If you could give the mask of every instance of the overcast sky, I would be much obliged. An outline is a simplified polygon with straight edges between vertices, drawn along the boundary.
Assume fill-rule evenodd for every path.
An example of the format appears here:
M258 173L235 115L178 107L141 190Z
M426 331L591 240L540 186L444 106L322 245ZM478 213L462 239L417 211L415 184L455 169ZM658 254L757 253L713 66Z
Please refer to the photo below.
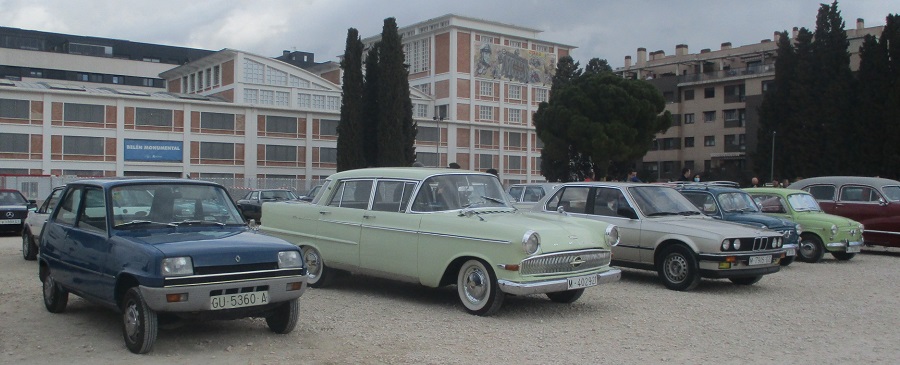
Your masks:
M348 27L357 28L363 38L380 34L385 17L395 17L400 27L450 13L544 30L540 39L577 46L572 55L583 66L592 57L606 59L614 68L623 66L625 55L635 57L637 48L644 47L650 52L662 49L667 55L674 54L676 44L687 44L692 54L706 48L717 50L723 42L730 42L736 47L772 38L774 32L799 27L814 29L816 16L821 0L763 0L743 1L721 0L629 0L623 1L589 0L414 0L281 0L215 1L211 0L99 1L55 0L0 0L0 26L216 50L231 48L272 57L280 55L283 50L315 52L316 61L335 61L343 51ZM857 18L863 18L867 27L884 25L887 14L900 12L900 0L846 0L839 3L839 9L848 28L855 27Z

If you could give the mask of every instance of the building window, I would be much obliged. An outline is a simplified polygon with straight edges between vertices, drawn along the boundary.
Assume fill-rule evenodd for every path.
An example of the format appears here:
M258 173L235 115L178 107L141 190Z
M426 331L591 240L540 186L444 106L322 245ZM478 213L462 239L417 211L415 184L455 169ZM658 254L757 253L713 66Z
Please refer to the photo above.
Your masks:
M548 101L548 89L536 88L534 89L535 95L535 101L538 102L543 102Z
M328 120L322 119L324 120L320 120L320 135L336 136L338 135L337 131L339 123L339 120Z
M495 43L495 38L491 36L480 35L480 41L484 43Z
M197 75L198 81L197 79L198 85L198 89L202 90L208 86L205 82L204 71L199 71Z
M493 155L487 154L479 154L479 167L482 169L492 168L493 166Z
M269 105L275 104L274 103L274 91L270 90L261 90L260 93L260 104Z
M220 67L221 66L217 65L213 67L213 76L212 85L217 87L220 83Z
M295 134L298 132L298 128L297 119L293 117L273 116L266 116L266 124L265 131L271 133L280 133Z
M104 137L63 136L63 153L67 155L81 155L104 156Z
M258 104L259 100L259 90L257 89L245 89L244 96L244 102L248 104Z
M544 144L543 142L540 138L536 138L535 141L536 142L535 147L536 149L540 149L544 148Z
M271 85L282 86L286 86L288 77L287 73L270 67L267 70L267 84Z
M182 93L187 93L188 91L188 78L187 76L183 76L182 79L182 83L181 87Z
M29 151L30 134L25 134L0 133L0 152L5 153L28 153Z
M173 125L173 110L162 109L144 108L137 107L135 110L135 126L147 126L170 127Z
M704 98L714 98L715 96L715 88L713 87L709 87L704 89Z
M689 113L683 115L684 119L684 124L693 124L695 121L695 114L691 113Z
M27 100L5 99L0 99L0 117L4 118L19 119L28 119L30 115L29 110L30 102Z
M479 95L482 96L493 97L494 95L494 83L492 82L484 81L480 81Z
M331 148L321 147L320 150L320 154L319 163L337 163L337 148Z
M439 166L438 155L434 152L416 152L416 161L426 166Z
M429 83L424 83L426 84L420 84L412 87L428 95L431 95L431 84Z
M509 85L509 93L508 98L510 99L517 100L521 100L522 98L522 86L518 85Z
M264 83L264 65L258 62L253 61L245 58L244 67L244 78L245 82L252 83L256 83L260 84Z
M405 57L405 62L409 67L410 74L428 71L430 60L429 53L430 55L430 37L410 42L403 45Z
M289 106L289 101L290 93L286 92L282 92L278 91L280 92L275 92L275 105L282 106Z
M507 144L509 147L516 148L521 148L522 146L522 139L523 135L522 133L514 132L509 132L507 136Z
M510 47L519 48L523 48L523 42L521 41L513 40L509 40L509 45Z
M494 144L493 131L483 130L482 129L479 133L479 142L481 147L490 147L494 146Z
M327 99L327 109L330 110L339 110L340 108L340 98L335 96L328 96Z
M546 52L544 53L550 52L550 46L538 44L534 46L535 51L542 52Z
M494 107L490 106L479 106L479 119L485 121L493 121L494 119L493 113L494 111Z
M124 82L124 77L120 76L112 76L112 83L115 84L123 84Z
M508 156L508 160L507 158L508 164L507 169L510 170L521 170L523 169L522 162L523 156Z
M716 112L714 111L708 111L704 112L704 122L709 123L715 122L716 120Z
M323 95L313 95L312 102L312 108L315 109L319 109L321 110L325 109L326 97Z
M230 143L210 142L200 142L200 159L207 159L233 160L235 155L234 150L234 144Z
M510 124L521 124L522 120L522 113L520 109L510 108L508 109L507 110L508 120Z
M414 116L420 118L425 118L427 117L428 105L426 104L415 104Z
M201 112L201 128L208 129L216 129L233 131L235 127L235 115L233 114L206 112Z
M683 94L684 96L684 100L694 100L694 90L692 89L688 90L685 90Z
M311 95L309 94L298 94L298 107L301 108L311 108Z
M709 146L714 146L716 145L715 136L705 136L704 139L704 146L711 147Z
M297 162L297 147L293 146L270 145L266 145L265 150L265 160L268 161L291 162Z
M190 75L189 76L189 86L188 93L192 93L196 91L196 74L192 74Z
M694 137L685 137L684 140L684 147L688 148L689 147L694 147L695 143L694 141Z
M435 127L430 127L418 126L417 129L416 139L419 141L428 142L438 142L439 138L439 129Z
M64 103L64 121L73 121L97 123L104 123L104 111L105 109L103 105L78 104L72 103Z

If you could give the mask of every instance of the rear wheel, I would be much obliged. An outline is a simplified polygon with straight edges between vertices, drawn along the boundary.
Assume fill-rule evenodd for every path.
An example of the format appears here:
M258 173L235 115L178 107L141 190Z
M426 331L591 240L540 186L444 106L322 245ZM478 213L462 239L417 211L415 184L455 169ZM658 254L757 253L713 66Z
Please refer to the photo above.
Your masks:
M547 297L554 302L568 304L572 303L578 300L583 294L585 289L581 289L567 290L568 291L546 293Z
M285 302L275 309L271 315L266 318L266 322L271 331L278 334L286 334L292 332L298 323L299 315L299 306L298 299L295 299Z
M313 247L309 246L303 246L302 251L308 271L308 284L310 287L319 288L330 285L334 277L334 270L326 266L319 251Z
M150 309L144 300L139 288L133 287L127 291L122 303L123 335L126 346L130 351L136 354L144 354L151 350L157 336L158 328L157 314L154 310Z
M762 275L758 275L758 276L730 278L730 281L737 285L750 285L754 284L758 282L762 279Z
M824 246L820 238L811 234L806 234L801 237L801 241L797 253L797 259L804 262L813 263L819 262L822 258L824 254Z
M688 291L694 289L699 283L701 279L697 261L691 249L683 245L678 244L665 248L661 255L661 260L658 264L658 273L664 284L668 289L680 291Z
M24 229L22 233L22 246L23 258L26 260L32 261L36 259L37 255L37 248L34 241L34 238L29 229Z
M43 300L46 308L49 312L56 313L60 313L64 311L67 305L68 297L69 293L57 283L48 269L46 269L47 271L43 278Z
M470 259L463 264L459 270L457 283L458 295L462 304L469 313L481 316L488 316L496 312L501 306L505 298L505 293L501 292L497 284L497 279L493 271L483 261L476 259Z
M851 259L855 257L856 253L849 253L841 251L835 251L830 253L838 260L842 261L846 261Z

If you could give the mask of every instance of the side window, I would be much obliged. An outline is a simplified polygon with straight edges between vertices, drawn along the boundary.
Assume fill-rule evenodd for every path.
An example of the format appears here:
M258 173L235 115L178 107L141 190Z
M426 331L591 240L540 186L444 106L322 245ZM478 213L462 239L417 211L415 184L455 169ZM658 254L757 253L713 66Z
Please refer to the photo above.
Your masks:
M716 215L718 212L718 208L714 199L712 195L705 193L682 193L695 207L702 212L707 215Z
M95 188L84 188L84 209L78 220L78 227L85 230L101 233L106 233L106 208L103 190Z
M556 210L561 206L566 212L584 214L589 190L589 187L565 187L547 203L547 209L552 210Z
M522 197L522 193L524 189L524 187L520 186L515 186L510 188L509 193L516 201L520 201Z
M542 198L545 194L543 188L539 186L532 186L530 187L526 187L522 201L525 202L536 202Z
M615 217L621 217L618 213L619 208L630 207L622 192L618 189L606 188L597 188L594 203L593 214L597 215Z
M812 195L816 200L823 201L833 201L835 196L835 187L832 185L817 185L813 186L810 186L804 189Z
M249 198L249 200L258 200L259 198L259 192L257 191L253 191L255 192L252 192Z
M865 186L844 186L841 190L840 201L849 202L877 202L879 199L879 193L871 187Z
M414 188L415 184L410 182L396 181L379 181L376 186L375 196L373 201L372 210L377 211L396 212L400 212L404 211Z
M56 206L64 189L57 189L52 192L50 197L43 204L39 210L38 213L48 214L52 214L53 210Z
M332 197L328 204L330 206L360 209L367 209L368 203L373 183L371 180L353 180L351 181L342 181L337 188L337 192Z
M753 197L755 202L760 206L761 212L766 213L787 213L784 200L780 196L768 195L754 195Z
M75 225L76 214L81 201L81 189L74 188L76 189L69 189L64 197L60 206L56 213L56 222L66 225L73 226Z

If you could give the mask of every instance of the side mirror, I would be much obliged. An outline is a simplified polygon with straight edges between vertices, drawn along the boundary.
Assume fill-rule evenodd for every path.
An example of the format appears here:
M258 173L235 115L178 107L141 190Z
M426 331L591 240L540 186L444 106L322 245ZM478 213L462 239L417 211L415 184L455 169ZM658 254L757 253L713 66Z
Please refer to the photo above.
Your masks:
M881 206L886 206L887 204L887 203L884 198L879 197L878 204Z
M633 208L629 207L619 207L617 210L617 215L631 219L637 219L638 217L636 213Z
M259 230L259 226L256 221L255 219L250 219L248 223L248 227L252 230L254 231L258 231Z
M36 200L35 200L31 199L33 200L28 200L27 208L32 211L35 211L37 208Z

